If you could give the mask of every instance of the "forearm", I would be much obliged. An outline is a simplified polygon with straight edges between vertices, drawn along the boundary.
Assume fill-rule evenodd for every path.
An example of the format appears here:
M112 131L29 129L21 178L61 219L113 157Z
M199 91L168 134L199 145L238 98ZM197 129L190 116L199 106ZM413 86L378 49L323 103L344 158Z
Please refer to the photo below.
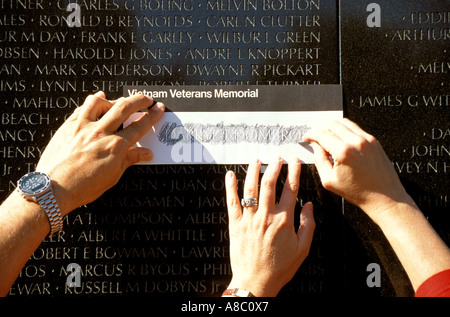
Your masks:
M41 156L35 171L44 172L51 178L54 197L63 217L72 210L82 205L92 202L117 183L126 168L139 162L151 160L153 153L148 149L134 146L158 121L162 117L165 107L161 102L151 107L154 99L141 95L135 95L109 102L103 92L99 92L94 95L89 96L81 107L77 108L57 131ZM0 207L0 295L6 295L23 266L50 231L49 220L43 208L37 203L27 201L17 192L13 192ZM127 127L118 131L119 128L130 115L148 107L152 108Z
M36 203L30 202L21 197L19 193L14 191L4 202L0 207L0 296L6 296L11 286L14 282L25 264L50 230L50 225L47 217L43 209Z
M372 218L378 224L397 255L405 270L408 275L415 291L426 279L439 272L450 268L450 250L429 223L412 199L408 195L408 199L399 203L393 208L387 210Z

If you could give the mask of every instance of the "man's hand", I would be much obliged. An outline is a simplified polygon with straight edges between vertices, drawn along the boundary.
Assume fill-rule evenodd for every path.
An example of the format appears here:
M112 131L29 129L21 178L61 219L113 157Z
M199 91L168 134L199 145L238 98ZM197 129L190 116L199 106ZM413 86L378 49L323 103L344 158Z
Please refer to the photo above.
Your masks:
M117 131L128 117L139 110L151 106L154 100L143 95L137 95L112 101L106 100L103 91L88 97L83 105L76 110L58 130L46 148L35 170L49 174L52 181L54 193L60 207L63 216L77 207L92 202L108 189L117 183L126 168L140 161L147 161L152 159L153 155L149 149L134 147L135 143L160 119L164 111L164 104L158 103L139 119L121 131Z

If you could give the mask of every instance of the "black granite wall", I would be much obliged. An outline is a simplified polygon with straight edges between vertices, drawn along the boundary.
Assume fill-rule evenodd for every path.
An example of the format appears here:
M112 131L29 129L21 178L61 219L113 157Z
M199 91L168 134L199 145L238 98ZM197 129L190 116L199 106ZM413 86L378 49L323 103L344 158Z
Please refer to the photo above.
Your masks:
M68 26L73 21L66 9L70 1L9 0L0 2L0 197L5 199L21 175L33 169L48 141L67 116L90 94L102 89L110 99L121 97L124 85L303 85L341 84L344 92L344 114L380 140L406 187L445 241L449 241L449 104L449 5L443 1L377 1L378 7L372 8L369 1L281 0L127 0L77 1L81 8L81 27ZM59 237L44 241L28 262L11 290L9 295L56 296L133 296L137 295L190 296L218 296L230 280L224 177L227 170L235 170L242 186L246 165L169 165L131 167L116 186L95 202L71 213L65 220L64 231ZM313 165L304 165L297 209L306 201L314 201L317 227L311 253L293 280L281 291L280 296L299 295L408 296L414 294L409 281L381 233L360 211L320 187ZM68 263L76 263L82 268L81 288L69 288L66 284ZM378 263L381 268L381 287L368 287L369 263Z

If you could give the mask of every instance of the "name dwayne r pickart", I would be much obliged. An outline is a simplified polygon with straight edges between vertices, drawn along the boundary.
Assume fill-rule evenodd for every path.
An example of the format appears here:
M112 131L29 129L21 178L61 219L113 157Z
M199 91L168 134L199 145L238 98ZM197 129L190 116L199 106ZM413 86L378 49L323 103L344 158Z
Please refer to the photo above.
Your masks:
M213 314L215 312L266 312L269 306L269 301L244 301L227 300L214 303L197 303L193 301L189 301L181 305L181 312L205 312L209 314Z

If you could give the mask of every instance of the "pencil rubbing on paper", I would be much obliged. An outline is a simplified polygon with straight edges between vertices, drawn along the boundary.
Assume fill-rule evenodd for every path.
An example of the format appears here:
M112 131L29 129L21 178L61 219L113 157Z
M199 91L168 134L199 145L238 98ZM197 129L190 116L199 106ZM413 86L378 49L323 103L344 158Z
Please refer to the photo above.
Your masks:
M295 126L269 125L248 125L243 123L235 124L228 124L220 123L214 124L188 123L181 125L175 122L165 122L158 134L158 141L168 146L172 146L179 142L190 143L197 142L205 144L231 144L246 143L269 144L276 145L298 143L303 141L303 136L311 127L304 125Z

